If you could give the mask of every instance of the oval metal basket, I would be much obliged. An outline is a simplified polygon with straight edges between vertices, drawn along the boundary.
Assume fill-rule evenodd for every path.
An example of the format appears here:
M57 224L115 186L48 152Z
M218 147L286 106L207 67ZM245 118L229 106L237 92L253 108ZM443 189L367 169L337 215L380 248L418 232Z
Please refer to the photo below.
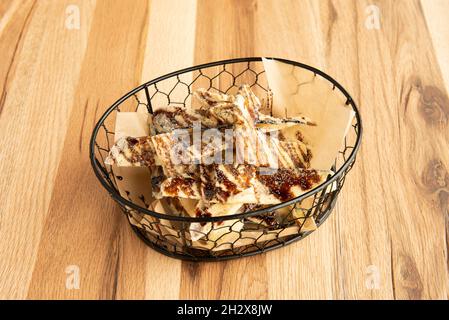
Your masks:
M266 95L268 88L261 57L253 57L213 62L188 68L165 75L145 83L134 89L115 102L102 116L93 130L90 145L90 156L93 169L100 182L125 213L133 229L144 242L154 249L168 256L189 260L214 261L252 255L280 247L303 238L311 233L326 220L336 203L338 195L342 188L347 174L353 166L360 143L362 130L360 116L354 101L346 90L336 81L324 72L304 64L283 59L271 58L289 64L294 72L311 74L311 83L325 80L333 94L342 95L345 107L352 107L355 113L355 117L332 167L332 173L324 183L294 199L262 209L222 217L194 217L165 214L151 209L147 199L141 194L136 194L126 190L119 190L118 185L124 178L115 173L112 167L103 163L114 140L114 129L117 112L153 112L153 108L174 105L190 108L193 89L201 87L227 93L235 91L240 84L249 84L258 97ZM189 232L193 224L208 225L207 232L202 239L193 241ZM281 212L284 218L280 221L273 218L274 214Z

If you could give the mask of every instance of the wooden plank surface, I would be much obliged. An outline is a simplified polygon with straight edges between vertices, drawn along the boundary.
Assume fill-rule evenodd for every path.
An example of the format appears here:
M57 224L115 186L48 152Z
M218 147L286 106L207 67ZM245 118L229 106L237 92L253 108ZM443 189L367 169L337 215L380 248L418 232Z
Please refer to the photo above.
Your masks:
M449 231L449 67L447 63L449 28L446 15L449 1L439 0L351 0L295 1L245 0L241 1L199 0L180 1L138 0L130 2L117 0L39 1L5 0L0 2L0 147L0 298L119 299L235 298L272 299L300 298L339 299L447 299L449 295L448 247ZM227 262L207 263L183 262L166 257L148 248L133 234L119 208L100 186L91 169L88 157L88 142L95 123L108 106L132 87L165 73L195 64L240 56L277 56L313 65L332 75L346 87L359 105L364 123L363 143L355 166L348 177L333 214L315 233L301 241L266 254ZM67 288L66 283L73 267L80 269L80 289ZM380 14L379 28L370 28L369 22L374 11ZM79 12L79 28L70 27L74 13Z

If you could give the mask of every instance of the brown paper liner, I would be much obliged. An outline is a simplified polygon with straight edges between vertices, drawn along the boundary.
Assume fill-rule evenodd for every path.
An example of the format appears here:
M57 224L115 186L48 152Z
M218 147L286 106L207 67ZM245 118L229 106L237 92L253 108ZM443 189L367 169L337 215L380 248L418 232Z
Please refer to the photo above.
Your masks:
M116 178L117 187L122 197L142 206L147 207L153 200L150 182L151 180L149 168L143 167L121 167L114 165L112 169ZM148 114L141 112L117 112L114 136L114 141L126 136L130 136L135 137L144 136L149 134L148 119Z
M315 169L327 170L331 168L339 151L342 147L343 141L350 127L355 114L351 107L346 106L346 98L339 90L335 90L330 82L306 69L299 68L274 60L263 59L264 65L269 86L273 93L273 101L272 112L274 117L287 117L301 114L308 117L315 122L317 126L300 125L290 127L282 131L284 136L294 138L296 131L300 130L304 137L305 142L311 146L312 154L311 167Z
M145 167L121 167L113 165L112 169L116 178L117 187L122 197L129 200L134 203L154 211L158 212L159 208L152 195L151 182L151 172L149 168ZM148 114L145 109L137 112L118 112L116 119L114 139L116 141L122 137L126 136L137 137L149 135ZM176 232L169 220L158 219L151 216L139 213L132 209L127 207L129 213L128 218L130 222L137 227L145 229L146 231L165 238L170 239L175 243L181 244L179 233ZM151 226L153 229L144 228L143 225Z

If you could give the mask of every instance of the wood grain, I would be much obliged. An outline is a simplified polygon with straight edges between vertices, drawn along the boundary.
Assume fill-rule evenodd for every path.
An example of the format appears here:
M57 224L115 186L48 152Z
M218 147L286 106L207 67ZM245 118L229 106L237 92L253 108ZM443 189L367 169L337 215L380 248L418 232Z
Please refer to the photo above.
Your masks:
M7 0L0 3L0 137L0 299L46 298L67 299L311 299L449 299L449 265L448 250L449 228L449 67L447 63L449 27L445 14L449 2L442 0L346 0L300 1L278 0L215 0L136 0L132 6L120 0L36 1ZM358 104L363 118L364 136L356 164L347 178L333 214L315 233L299 242L263 255L219 263L189 263L168 258L148 248L134 235L118 207L101 187L91 170L88 155L88 142L95 123L110 104L134 86L168 72L195 64L242 56L276 56L299 61L315 66L332 75L346 87ZM65 24L68 4L80 8L80 29L68 29ZM80 289L66 289L67 266L80 267ZM380 29L365 28L369 5L378 6L380 14ZM371 288L373 275L379 279L378 287Z
M446 20L446 14L449 10L449 2L444 0L434 0L430 1L421 1L421 7L423 11L428 30L433 44L433 48L444 80L447 92L449 89L449 62L446 58L449 54L449 29Z
M141 242L135 246L125 246L129 228L125 228L125 218L99 187L96 178L89 170L88 143L89 137L99 113L100 106L109 105L114 101L117 92L122 92L139 83L143 58L142 51L145 46L145 25L149 10L147 1L135 1L131 8L121 1L100 1L95 7L88 44L81 68L78 85L75 91L75 99L68 127L50 206L44 225L36 263L27 298L98 298L111 299L118 298L123 292L127 292L131 298L138 294L142 299L144 286L143 277L139 277L145 264L144 255ZM65 268L69 265L78 265L81 271L81 282L82 290L66 290L65 285ZM117 276L123 268L140 280L124 284L125 279ZM122 70L118 77L114 76L116 70ZM122 50L121 43L126 43L126 50ZM77 181L77 183L67 183L67 181Z
M152 8L149 21L149 29L146 44L145 55L141 82L148 81L160 75L179 69L193 65L194 59L194 45L196 10L196 1L156 1L151 4ZM181 261L174 260L151 250L146 250L145 287L145 299L177 299L180 294ZM169 42L163 39L171 39Z
M44 221L51 201L56 173L60 162L72 104L74 97L74 89L79 77L79 62L83 57L86 46L92 2L80 2L80 11L85 14L84 28L74 34L63 28L65 3L61 2L21 2L17 3L12 1L9 21L3 29L1 44L6 47L3 52L8 53L2 61L2 79L3 83L2 92L0 124L2 149L1 154L1 220L0 224L2 239L0 246L2 255L1 266L0 297L19 298L26 295L38 250ZM27 146L27 153L21 152L22 146Z

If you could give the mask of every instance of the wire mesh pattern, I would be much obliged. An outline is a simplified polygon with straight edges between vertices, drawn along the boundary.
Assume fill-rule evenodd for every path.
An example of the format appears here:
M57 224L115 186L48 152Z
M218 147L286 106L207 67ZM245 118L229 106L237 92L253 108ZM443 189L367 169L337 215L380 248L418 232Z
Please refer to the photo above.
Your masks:
M214 62L177 71L148 82L136 88L121 98L108 109L96 125L91 138L90 153L93 169L99 180L126 215L135 232L151 247L169 256L190 260L221 260L256 254L279 247L303 238L315 230L328 216L334 207L345 180L346 175L352 168L360 142L362 129L359 114L355 104L350 96L342 86L326 74L312 67L292 61L276 59L291 65L293 74L297 71L313 73L312 82L318 77L328 82L331 89L344 97L347 105L353 108L355 115L352 125L344 140L344 145L337 155L330 175L324 183L299 197L274 206L222 217L192 217L153 211L150 202L143 194L137 194L127 190L120 192L118 185L124 178L116 173L113 167L105 164L104 160L114 142L114 129L117 112L151 112L169 105L190 108L195 107L195 100L191 98L195 89L203 88L223 93L234 94L242 84L248 84L258 97L267 97L268 87L261 58L255 57ZM191 229L200 234L193 238Z

